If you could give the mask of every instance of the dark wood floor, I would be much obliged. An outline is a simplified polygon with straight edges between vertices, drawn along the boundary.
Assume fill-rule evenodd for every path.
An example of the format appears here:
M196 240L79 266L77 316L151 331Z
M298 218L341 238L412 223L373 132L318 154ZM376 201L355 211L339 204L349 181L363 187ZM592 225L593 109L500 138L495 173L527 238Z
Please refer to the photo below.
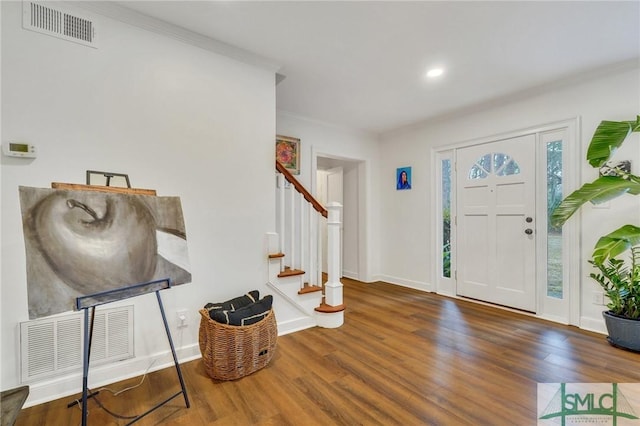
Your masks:
M181 365L192 406L185 408L183 399L177 398L136 424L145 425L453 425L536 425L537 382L640 382L640 355L611 347L603 336L501 310L381 283L369 284L343 279L345 286L344 297L347 305L345 325L338 329L315 328L280 337L274 357L267 368L237 381L220 382L207 378L200 359ZM100 403L114 412L131 415L142 413L159 401L179 391L174 368L149 374L142 386L115 397L104 391L99 394ZM57 401L25 409L19 415L16 425L78 425L81 417L79 407L67 409L68 397ZM114 419L91 399L89 406L89 425L126 424L125 420ZM139 379L132 379L109 387L122 388L137 383Z

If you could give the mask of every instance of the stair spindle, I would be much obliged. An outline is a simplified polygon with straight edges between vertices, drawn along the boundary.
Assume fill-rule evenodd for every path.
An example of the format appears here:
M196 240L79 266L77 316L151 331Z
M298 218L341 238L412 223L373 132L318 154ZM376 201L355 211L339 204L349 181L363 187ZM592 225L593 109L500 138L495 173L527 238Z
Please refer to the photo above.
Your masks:
M282 173L278 173L277 176L278 187L277 190L279 195L278 199L279 205L279 218L278 222L279 244L279 252L284 252L285 248L285 178ZM280 263L280 271L283 272L285 263L284 261Z

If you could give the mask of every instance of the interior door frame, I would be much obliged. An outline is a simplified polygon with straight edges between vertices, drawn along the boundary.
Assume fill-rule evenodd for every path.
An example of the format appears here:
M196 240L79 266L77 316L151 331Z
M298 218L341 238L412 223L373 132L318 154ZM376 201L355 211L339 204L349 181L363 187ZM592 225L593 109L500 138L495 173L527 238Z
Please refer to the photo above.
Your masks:
M369 204L367 182L370 175L370 165L368 160L329 153L312 145L310 149L311 151L311 157L310 190L312 194L316 194L318 186L317 181L318 157L329 158L356 165L357 171L357 229L355 230L357 237L357 267L356 276L352 276L348 273L345 277L367 282L372 281L372 275L369 268L370 248L367 241L368 235L367 231L369 220L369 213L372 208ZM342 217L344 212L341 212L341 221L345 220Z
M455 185L456 166L455 162L457 149L518 137L529 134L536 134L536 213L538 218L546 217L546 203L540 202L542 196L546 197L546 150L542 150L543 135L559 131L563 131L566 138L563 151L563 196L567 195L577 188L580 180L580 156L579 141L580 117L569 119L513 131L450 144L431 149L432 178L431 204L435 209L432 215L432 235L436 236L433 241L432 249L433 257L432 281L436 293L456 298L457 281L456 276L457 247L453 245L451 255L452 272L450 279L442 277L441 225L442 221L441 161L449 157L452 161L452 200L456 200ZM563 299L557 300L546 295L546 274L540 273L543 264L545 272L547 260L546 250L536 250L536 316L556 322L580 326L580 302L581 298L580 285L580 216L576 215L563 226ZM452 201L451 210L452 242L457 231L457 206ZM536 233L536 246L541 247L541 232ZM538 231L546 224L546 220L537 222ZM542 178L544 185L539 184Z

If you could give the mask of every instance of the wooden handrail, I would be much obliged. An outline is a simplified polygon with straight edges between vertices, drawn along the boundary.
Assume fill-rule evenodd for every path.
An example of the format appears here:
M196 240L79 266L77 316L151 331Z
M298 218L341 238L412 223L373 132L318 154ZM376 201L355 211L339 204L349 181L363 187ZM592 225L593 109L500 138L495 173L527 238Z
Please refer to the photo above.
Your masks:
M276 170L284 175L285 179L292 184L297 191L311 204L316 211L320 213L323 217L328 218L328 211L320 204L288 170L276 159Z

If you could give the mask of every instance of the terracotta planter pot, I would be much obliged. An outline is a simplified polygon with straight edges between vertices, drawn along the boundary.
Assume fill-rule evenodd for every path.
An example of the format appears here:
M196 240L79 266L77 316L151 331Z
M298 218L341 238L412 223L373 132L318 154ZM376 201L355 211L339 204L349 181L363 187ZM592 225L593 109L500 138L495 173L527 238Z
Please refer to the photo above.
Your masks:
M618 316L613 314L609 311L603 312L603 316L607 330L609 335L607 339L611 345L636 352L640 352L640 320L630 319Z

